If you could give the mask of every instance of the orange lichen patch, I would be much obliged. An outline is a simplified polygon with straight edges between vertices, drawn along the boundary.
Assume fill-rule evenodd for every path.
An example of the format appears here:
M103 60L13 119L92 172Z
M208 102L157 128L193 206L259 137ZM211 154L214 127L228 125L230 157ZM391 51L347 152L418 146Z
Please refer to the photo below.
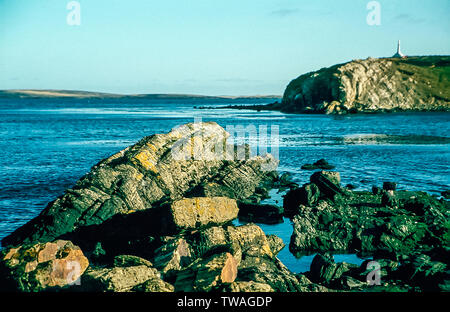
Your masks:
M144 150L136 155L134 158L147 170L149 170L155 173L157 173L157 170L155 165L155 161L153 155L148 151Z
M152 152L156 152L157 150L157 148L153 145L154 144L148 143L145 145L154 151Z
M229 253L227 253L227 260L226 260L221 272L221 281L224 283L232 283L236 279L238 271L238 264L235 258Z
M38 263L41 263L49 261L55 259L56 255L57 252L59 248L57 244L53 243L46 243L43 248L39 251L38 256L38 260L37 258Z

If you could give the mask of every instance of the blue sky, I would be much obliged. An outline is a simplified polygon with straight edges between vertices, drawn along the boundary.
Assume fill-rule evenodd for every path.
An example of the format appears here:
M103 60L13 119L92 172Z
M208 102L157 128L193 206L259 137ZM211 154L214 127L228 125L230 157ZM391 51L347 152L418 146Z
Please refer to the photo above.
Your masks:
M84 90L123 93L182 93L216 95L282 94L289 81L303 73L358 58L390 56L395 52L396 40L401 39L404 53L410 55L450 54L450 0L381 0L381 26L369 26L366 21L368 1L362 0L223 0L79 0L81 7L81 26L69 26L66 22L68 0L0 0L0 89L15 89L19 88Z

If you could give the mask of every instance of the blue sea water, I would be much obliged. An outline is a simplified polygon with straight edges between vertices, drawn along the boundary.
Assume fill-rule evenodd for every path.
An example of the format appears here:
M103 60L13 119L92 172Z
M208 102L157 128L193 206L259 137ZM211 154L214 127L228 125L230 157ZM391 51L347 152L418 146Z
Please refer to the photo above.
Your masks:
M225 99L131 99L13 99L1 98L0 106L0 239L37 215L51 201L60 195L86 173L100 160L136 142L144 136L167 132L172 128L199 118L205 121L214 121L223 126L267 126L269 138L273 129L279 129L279 147L280 171L292 173L294 180L300 184L307 182L311 172L299 169L302 165L323 158L336 165L336 170L340 172L343 184L351 183L359 189L370 189L373 184L381 185L383 181L397 181L400 189L423 190L436 194L449 188L450 158L449 139L450 113L413 113L370 115L331 116L321 115L293 115L269 111L193 109L197 106L215 106L270 103L274 100L262 99L231 100ZM297 272L306 271L311 258L294 259L286 247L280 254L280 259L292 270ZM287 219L283 224L263 227L266 232L278 234L288 246L292 229ZM343 258L355 263L362 260L351 255Z

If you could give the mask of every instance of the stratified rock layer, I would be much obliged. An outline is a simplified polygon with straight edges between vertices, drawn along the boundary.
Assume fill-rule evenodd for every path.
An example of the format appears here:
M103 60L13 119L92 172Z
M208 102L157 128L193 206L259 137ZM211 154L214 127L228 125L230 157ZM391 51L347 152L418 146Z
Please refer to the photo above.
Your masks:
M272 174L278 163L271 155L250 157L247 152L244 159L237 158L236 146L227 145L226 140L229 134L221 127L215 123L195 123L181 126L166 134L157 134L146 138L95 165L88 174L81 178L73 188L67 190L64 194L48 205L40 215L2 240L4 246L35 242L47 242L84 227L101 224L117 215L124 215L157 207L160 202L180 200L198 186L212 184L216 185L217 195L222 197L225 189L228 197L236 199L244 199L252 195L258 185L267 179L273 178Z

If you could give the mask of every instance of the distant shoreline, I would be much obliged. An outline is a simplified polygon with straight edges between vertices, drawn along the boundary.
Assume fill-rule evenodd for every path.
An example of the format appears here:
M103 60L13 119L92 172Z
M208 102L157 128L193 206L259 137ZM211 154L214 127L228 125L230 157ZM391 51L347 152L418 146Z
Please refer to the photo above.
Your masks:
M245 99L281 99L282 95L263 95L241 96L213 96L190 94L120 94L97 92L65 90L47 90L25 89L14 89L10 90L0 90L0 98L138 98L161 99L186 99L190 98L219 99L230 99L234 100Z

